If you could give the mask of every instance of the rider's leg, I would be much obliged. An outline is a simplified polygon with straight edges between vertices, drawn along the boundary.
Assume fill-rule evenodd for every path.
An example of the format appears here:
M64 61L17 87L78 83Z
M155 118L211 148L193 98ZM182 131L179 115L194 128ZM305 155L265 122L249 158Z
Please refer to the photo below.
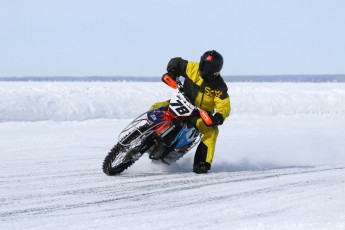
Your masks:
M171 100L166 100L168 101L157 102L153 104L150 108L150 110L151 110L155 109L159 107L163 107L169 105L169 101Z
M200 143L199 144L195 154L194 162L193 171L197 173L206 173L211 167L212 162L214 155L216 142L219 131L218 128L209 127L205 125L201 118L200 118L196 120L196 126L199 131L199 132L203 134L203 136Z

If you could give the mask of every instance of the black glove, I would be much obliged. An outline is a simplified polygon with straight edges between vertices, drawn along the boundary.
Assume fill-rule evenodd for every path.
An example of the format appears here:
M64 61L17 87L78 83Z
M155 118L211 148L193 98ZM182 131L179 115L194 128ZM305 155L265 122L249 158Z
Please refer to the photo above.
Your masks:
M179 78L179 75L178 70L177 72L174 68L170 68L169 70L168 68L168 73L175 81L178 76Z
M217 113L213 115L211 114L210 113L210 117L212 121L212 124L209 126L213 127L216 127L220 125L222 125L224 120L222 115L219 113Z

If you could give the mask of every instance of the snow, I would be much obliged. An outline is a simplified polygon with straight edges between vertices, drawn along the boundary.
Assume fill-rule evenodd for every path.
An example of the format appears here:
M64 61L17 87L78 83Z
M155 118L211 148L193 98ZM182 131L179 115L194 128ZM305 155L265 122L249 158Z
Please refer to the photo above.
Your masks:
M228 83L233 108L231 116L221 127L215 156L210 173L206 175L197 175L191 172L193 151L175 165L168 166L152 164L146 155L120 176L110 177L104 175L101 169L103 159L114 144L120 131L133 118L148 108L153 102L167 99L174 93L162 83L124 82L1 82L0 90L0 229L221 229L345 229L345 151L345 84L329 83Z
M0 121L40 121L44 120L63 121L80 121L92 119L121 119L134 118L138 115L138 111L145 111L155 102L169 99L175 91L160 82L143 83L139 82L15 82L0 82ZM315 115L329 117L345 117L345 84L337 83L228 83L233 108L232 115L253 117L260 116L296 116Z

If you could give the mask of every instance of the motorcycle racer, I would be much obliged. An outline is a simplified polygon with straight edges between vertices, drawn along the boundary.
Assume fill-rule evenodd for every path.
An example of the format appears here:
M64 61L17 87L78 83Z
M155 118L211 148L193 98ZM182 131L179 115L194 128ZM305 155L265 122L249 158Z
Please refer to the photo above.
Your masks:
M220 72L223 66L223 58L221 54L214 50L211 50L204 53L201 57L199 62L190 62L179 57L173 58L170 60L167 66L168 75L175 80L178 76L183 76L185 79L183 86L183 90L192 103L208 112L212 120L212 124L207 126L199 116L192 116L187 119L196 127L203 136L197 148L194 159L193 170L196 174L206 173L210 170L215 150L216 142L219 131L218 126L223 124L224 120L229 116L231 109L227 86L220 74ZM170 101L165 101L161 102L157 102L150 107L153 109L162 106L167 106Z

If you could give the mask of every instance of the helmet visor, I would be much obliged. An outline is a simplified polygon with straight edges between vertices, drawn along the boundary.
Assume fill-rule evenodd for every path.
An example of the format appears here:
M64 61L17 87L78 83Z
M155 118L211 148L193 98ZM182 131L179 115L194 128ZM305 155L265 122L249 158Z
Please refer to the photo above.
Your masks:
M212 77L216 75L216 76L219 75L219 70L218 66L214 63L208 62L202 62L200 66L200 73L202 77Z

